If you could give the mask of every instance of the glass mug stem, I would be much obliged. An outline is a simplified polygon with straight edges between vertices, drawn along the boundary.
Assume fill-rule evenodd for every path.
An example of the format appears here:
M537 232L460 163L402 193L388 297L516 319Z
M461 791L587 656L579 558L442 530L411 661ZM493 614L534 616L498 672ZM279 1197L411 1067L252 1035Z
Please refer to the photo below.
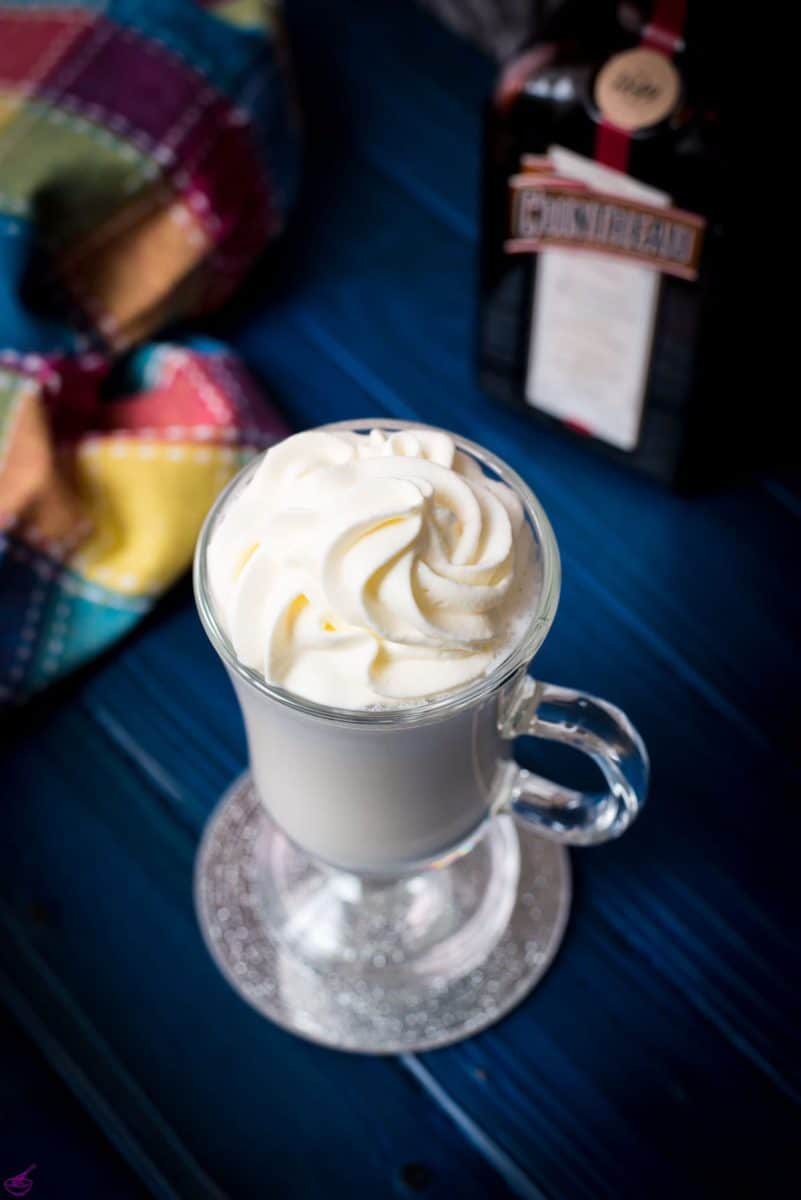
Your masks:
M560 785L518 766L512 759L508 764L501 808L510 809L518 819L536 828L541 835L557 842L576 845L598 844L623 834L645 803L650 768L647 753L639 734L623 711L609 703L585 693L532 679L524 674L501 700L498 727L502 738L509 740L525 734L565 744L588 755L600 769L607 787L597 792L580 792Z

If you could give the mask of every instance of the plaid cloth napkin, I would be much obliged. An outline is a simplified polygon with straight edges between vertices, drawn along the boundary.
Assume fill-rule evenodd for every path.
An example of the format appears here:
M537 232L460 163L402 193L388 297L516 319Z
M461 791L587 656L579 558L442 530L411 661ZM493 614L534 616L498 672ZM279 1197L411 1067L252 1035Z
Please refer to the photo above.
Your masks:
M291 115L274 6L254 0L122 0L13 4L0 0L0 706L23 698L77 666L127 631L189 564L202 518L215 495L250 455L286 432L238 362L220 346L205 342L137 345L165 323L207 311L226 299L282 222L296 177L297 138Z

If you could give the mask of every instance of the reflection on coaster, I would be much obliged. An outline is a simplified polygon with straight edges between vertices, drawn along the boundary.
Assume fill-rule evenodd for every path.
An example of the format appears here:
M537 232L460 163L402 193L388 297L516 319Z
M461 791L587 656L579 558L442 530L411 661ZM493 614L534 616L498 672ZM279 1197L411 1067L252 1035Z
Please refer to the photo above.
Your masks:
M248 774L229 788L206 826L196 863L195 890L199 922L211 954L235 990L261 1013L293 1033L335 1048L364 1053L403 1053L437 1048L476 1033L501 1018L527 995L549 966L563 935L570 904L570 864L565 849L533 835L509 816L495 817L472 851L446 865L393 882L369 880L325 866L296 847L275 826L257 796Z

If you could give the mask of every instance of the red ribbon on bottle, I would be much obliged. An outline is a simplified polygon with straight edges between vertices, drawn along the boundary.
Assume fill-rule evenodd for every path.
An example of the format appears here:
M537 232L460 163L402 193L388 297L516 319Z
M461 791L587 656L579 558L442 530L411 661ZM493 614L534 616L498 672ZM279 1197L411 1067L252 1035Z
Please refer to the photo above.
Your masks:
M683 44L683 33L687 9L687 0L654 0L651 19L643 31L639 46L664 54L670 60ZM597 127L594 152L595 161L625 173L628 168L631 140L630 132L601 117Z

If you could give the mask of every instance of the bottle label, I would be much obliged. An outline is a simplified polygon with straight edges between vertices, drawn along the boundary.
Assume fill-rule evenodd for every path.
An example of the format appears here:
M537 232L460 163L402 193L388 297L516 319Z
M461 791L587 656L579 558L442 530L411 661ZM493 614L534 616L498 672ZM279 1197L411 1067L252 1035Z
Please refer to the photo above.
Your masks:
M607 61L598 74L595 86L595 101L603 117L618 128L629 132L655 125L670 115L678 105L681 91L680 77L676 68L666 55L656 50L640 47L617 54Z
M647 200L644 193L617 194L617 180L630 178L612 170L591 184L585 176L583 183L559 170L556 174L541 167L513 176L510 180L511 203L510 236L504 244L508 253L532 253L556 247L602 254L638 263L653 270L692 280L697 277L705 221L699 216Z
M534 249L540 250L534 290L525 398L531 406L623 450L632 451L638 442L661 280L652 258L643 266L638 254L621 252L621 243L640 244L643 234L629 228L630 214L669 213L669 195L558 146L549 150L547 166L540 160L522 163L525 170L545 182L539 193L547 195L550 180L561 179L564 194L572 203L614 205L621 218L616 225L608 214L576 225L577 208L563 209L553 235L534 212ZM595 243L601 239L613 247L614 258L605 253L575 253L575 249L599 248ZM653 244L668 245L662 235Z

